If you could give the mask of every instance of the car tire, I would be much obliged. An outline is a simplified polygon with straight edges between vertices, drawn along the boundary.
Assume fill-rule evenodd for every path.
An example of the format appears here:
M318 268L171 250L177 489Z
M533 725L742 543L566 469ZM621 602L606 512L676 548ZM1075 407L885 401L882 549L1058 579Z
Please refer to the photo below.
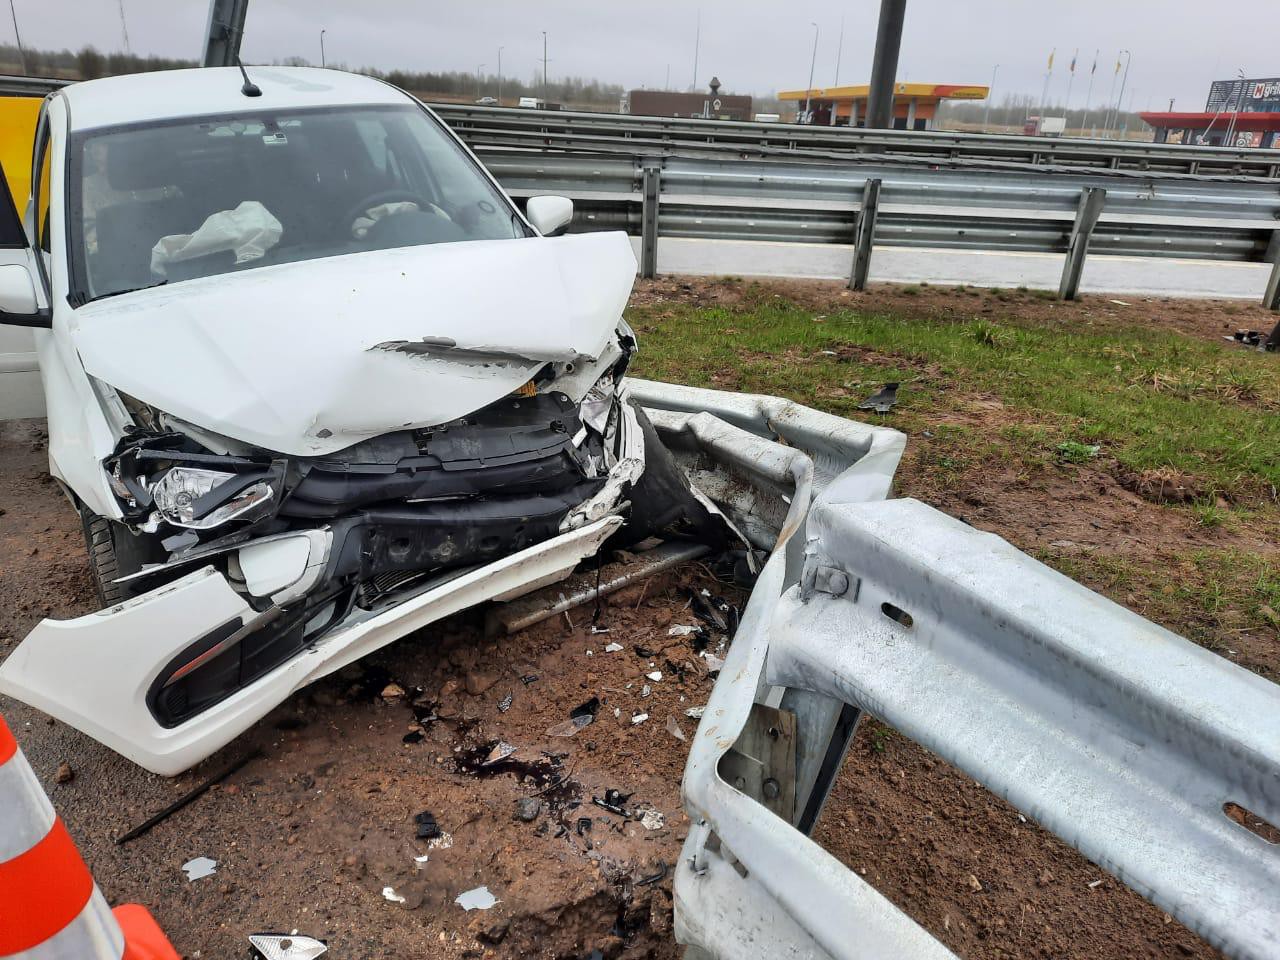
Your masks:
M82 527L91 569L98 595L105 607L133 598L145 590L127 583L116 583L116 579L138 572L145 564L159 562L165 558L165 552L155 538L140 534L135 534L125 525L97 515L82 507L81 512Z

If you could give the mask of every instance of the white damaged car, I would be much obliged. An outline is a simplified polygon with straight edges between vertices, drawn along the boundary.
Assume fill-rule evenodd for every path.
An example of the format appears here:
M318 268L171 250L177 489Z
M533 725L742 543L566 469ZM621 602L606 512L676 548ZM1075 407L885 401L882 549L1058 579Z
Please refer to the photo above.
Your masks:
M568 199L536 196L523 214L455 136L423 104L379 80L331 71L252 68L251 81L232 68L109 78L68 86L47 97L41 114L25 225L8 209L0 259L0 322L34 327L47 409L51 471L79 511L105 610L73 621L41 623L0 668L0 690L62 718L155 772L177 773L232 739L297 688L431 621L484 600L514 596L564 576L607 541L662 531L715 539L726 526L694 493L640 409L626 399L623 375L636 344L622 316L636 272L632 247L623 233L551 238L573 215Z

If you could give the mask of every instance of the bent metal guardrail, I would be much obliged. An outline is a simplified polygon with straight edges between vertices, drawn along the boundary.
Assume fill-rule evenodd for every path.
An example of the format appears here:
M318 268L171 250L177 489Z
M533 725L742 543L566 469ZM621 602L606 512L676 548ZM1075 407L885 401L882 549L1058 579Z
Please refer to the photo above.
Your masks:
M1280 852L1267 828L1280 822L1280 687L1075 584L1006 543L914 500L887 500L904 438L895 430L843 420L778 399L631 380L629 388L673 453L694 476L705 458L790 494L778 544L760 576L690 747L682 794L693 824L674 874L675 932L695 957L946 958L953 956L869 884L809 839L861 716L874 715L987 788L1232 957L1259 960L1280 956ZM729 487L715 494L735 521L752 503ZM764 456L752 449L760 436L786 441Z
M861 157L838 162L574 155L565 153L480 147L477 154L513 197L562 192L576 201L574 230L623 229L641 237L641 275L656 275L658 237L854 244L849 285L860 290L867 281L873 245L1064 254L1059 294L1068 299L1076 297L1087 254L1273 263L1266 305L1280 307L1280 182L1252 178L1138 174L1127 171L1093 171L952 161L942 164L897 157Z

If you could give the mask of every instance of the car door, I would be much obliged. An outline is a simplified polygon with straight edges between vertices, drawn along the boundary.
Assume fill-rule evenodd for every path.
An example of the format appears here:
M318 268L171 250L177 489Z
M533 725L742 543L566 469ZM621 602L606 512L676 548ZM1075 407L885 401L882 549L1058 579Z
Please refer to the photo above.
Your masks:
M44 170L40 188L42 201L35 212L37 219L47 213L50 184L47 167L48 137L44 138L40 167L32 169L33 143L40 101L30 97L0 97L0 113L7 121L0 136L0 156L3 160L6 184L0 191L0 270L6 267L22 267L34 279L38 269L29 237L19 214L18 205L27 206L31 199L32 174ZM45 400L38 370L34 329L29 325L6 323L0 317L0 420L44 416Z

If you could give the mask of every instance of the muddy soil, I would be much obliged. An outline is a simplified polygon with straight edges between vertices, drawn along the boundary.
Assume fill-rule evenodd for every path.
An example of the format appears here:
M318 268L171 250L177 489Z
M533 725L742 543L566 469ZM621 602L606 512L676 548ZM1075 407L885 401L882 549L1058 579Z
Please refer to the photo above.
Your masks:
M696 725L684 712L705 703L713 680L694 640L668 634L673 625L695 624L689 592L703 590L737 604L745 598L698 563L613 596L595 617L588 607L510 637L486 638L478 615L462 616L407 640L297 695L244 737L194 771L172 780L150 776L79 733L23 705L0 698L2 709L111 902L145 902L186 957L241 957L250 931L295 929L330 941L333 957L677 957L671 931L670 871L689 826L678 801L686 744L667 729L669 720L688 738ZM863 725L815 836L832 851L964 957L1218 956L1200 940L962 775L892 731L872 722ZM95 607L76 516L46 474L45 439L38 423L0 424L0 658L43 616L70 617ZM1115 542L1117 537L1179 537L1145 526L1145 501L1106 475L1073 480L1074 497L998 477L965 496L928 487L927 453L914 438L901 486L1029 549L1047 542ZM208 775L257 746L264 753L196 803L123 848L113 839ZM735 284L641 284L636 297L732 298ZM1189 331L1221 336L1210 304L1171 305ZM216 875L188 883L180 866L198 855L218 860ZM488 910L464 911L455 898L484 885L498 902ZM790 296L841 297L835 284L786 284ZM891 310L904 296L887 289L862 296ZM594 711L594 721L567 737L576 708ZM69 783L55 782L63 762L75 772Z

